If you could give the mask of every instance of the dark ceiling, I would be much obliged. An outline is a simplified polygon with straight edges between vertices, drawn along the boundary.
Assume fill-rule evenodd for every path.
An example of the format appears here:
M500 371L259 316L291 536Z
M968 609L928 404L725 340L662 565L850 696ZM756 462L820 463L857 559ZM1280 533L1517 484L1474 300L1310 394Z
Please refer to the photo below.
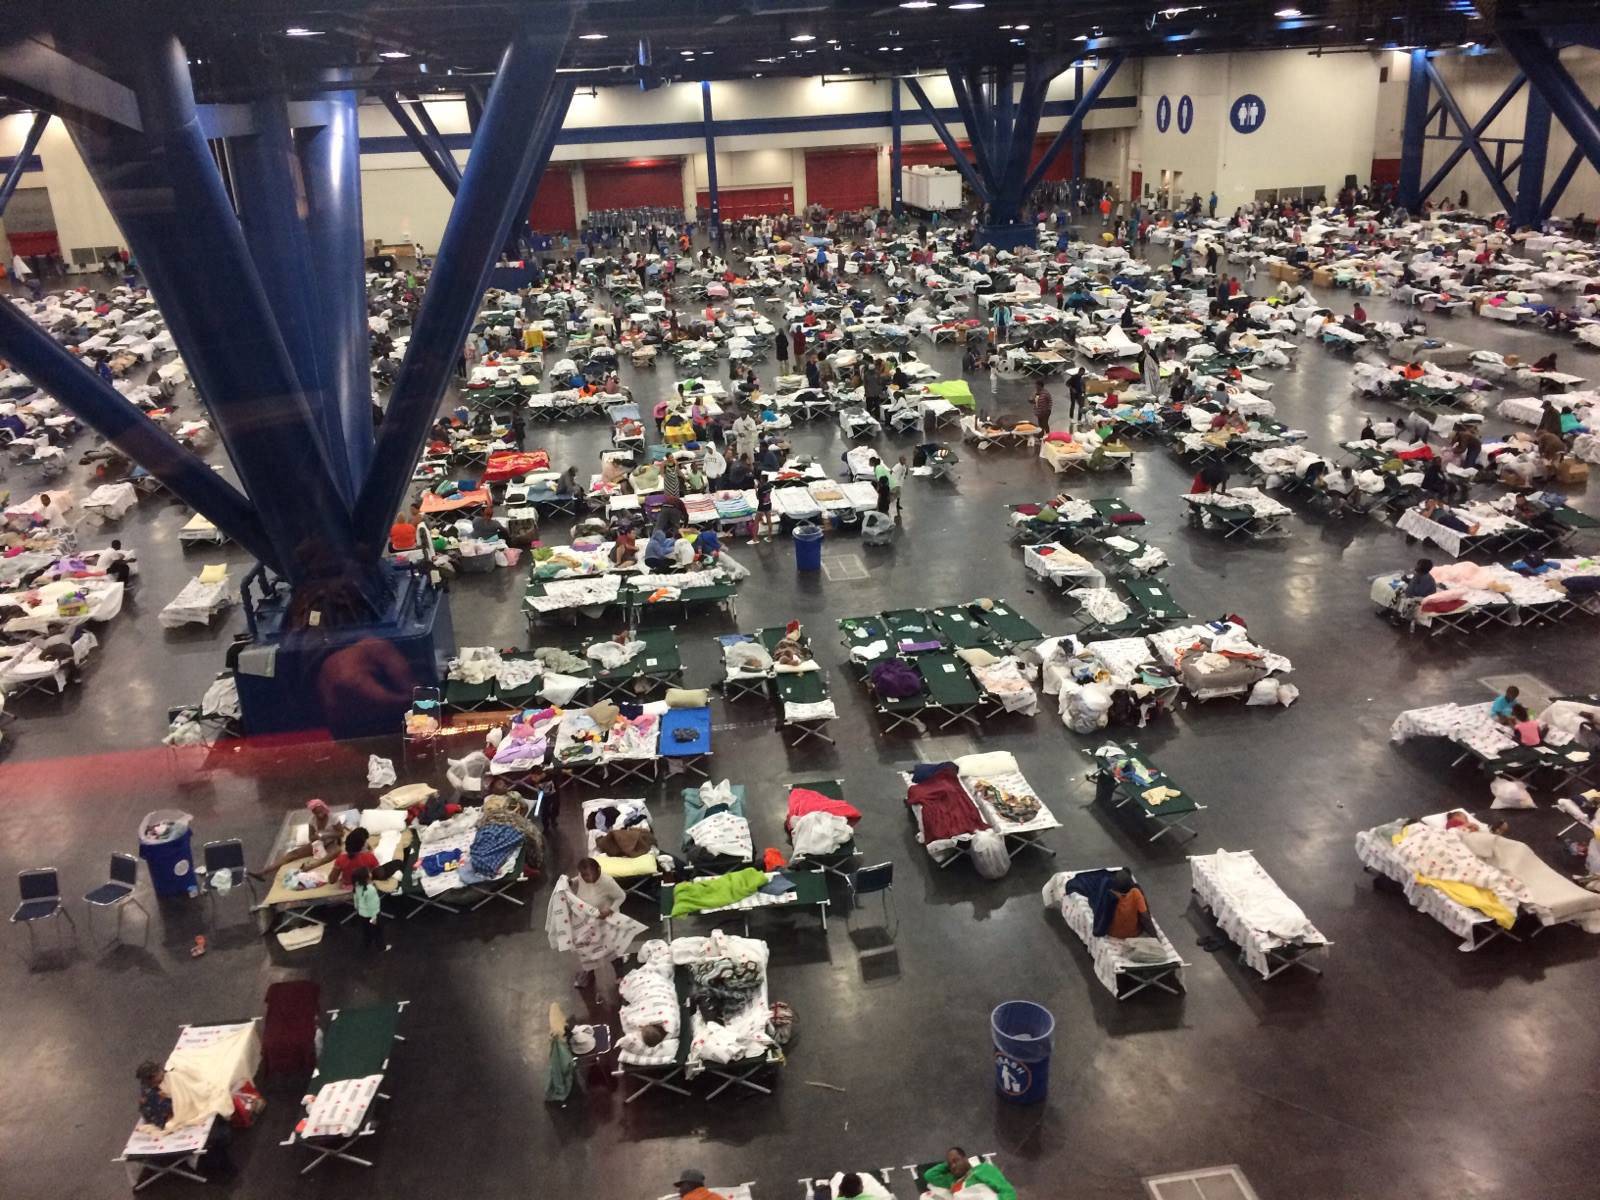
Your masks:
M1414 45L1445 46L1492 40L1492 20L1552 25L1594 23L1595 0L1520 5L1515 13L1495 0L1168 0L1165 6L1107 0L911 0L605 0L322 0L252 0L248 3L148 0L133 10L142 29L173 29L188 47L200 99L237 99L251 81L277 74L292 89L332 65L368 64L378 71L375 81L413 90L456 90L465 82L491 75L512 25L529 13L573 11L576 20L564 63L584 83L736 78L937 68L962 59L995 64L1045 50L1073 57L1121 49L1141 56L1287 47L1332 51ZM62 16L66 3L42 8L35 33ZM27 24L18 6L3 21L19 29Z

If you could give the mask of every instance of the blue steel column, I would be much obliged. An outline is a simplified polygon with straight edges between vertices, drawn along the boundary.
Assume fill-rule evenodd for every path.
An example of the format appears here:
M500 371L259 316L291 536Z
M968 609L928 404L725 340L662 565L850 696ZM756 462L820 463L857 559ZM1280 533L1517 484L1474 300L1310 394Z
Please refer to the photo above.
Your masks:
M318 301L311 246L302 216L307 207L301 164L296 152L284 94L259 99L251 105L255 133L227 139L229 160L234 179L240 224L267 299L275 315L302 394L320 429L331 461L338 466L332 476L346 508L353 498L353 487L344 468L343 431L322 373L322 359L316 348L325 324Z
M708 235L713 243L721 244L720 202L717 171L714 121L710 81L703 80L701 85L709 202Z
M1087 89L1079 93L1073 108L1068 115L1066 122L1040 160L1029 174L1022 188L1022 194L1026 195L1034 189L1062 149L1081 128L1083 120L1123 64L1125 56L1119 51L1106 59Z
M284 575L292 585L344 575L355 557L343 498L334 486L320 431L303 396L271 304L223 189L196 112L184 49L176 38L120 26L106 33L133 71L142 132L69 119L68 129L137 259L247 492L257 505Z
M1551 218L1558 203L1583 161L1583 154L1580 148L1574 148L1553 182L1540 207L1540 222Z
M307 200L306 226L312 250L308 267L314 276L323 323L321 337L315 342L327 406L342 433L337 445L342 449L351 502L366 478L373 451L371 355L367 316L359 152L358 91L349 90L324 93L322 100L328 123L301 131L296 140ZM349 72L339 71L329 77L345 80Z
M1430 83L1437 93L1439 100L1456 126L1462 140L1478 165L1504 210L1509 214L1514 209L1514 201L1496 165L1491 161L1460 107L1431 59L1423 59Z
M1397 193L1397 200L1400 207L1414 213L1418 211L1424 197L1421 187L1424 149L1428 119L1428 102L1430 85L1426 50L1419 48L1411 51L1402 134L1402 151Z
M998 187L996 164L991 161L989 152L992 130L991 110L986 106L980 79L974 67L965 78L959 68L951 67L947 73L953 96L968 136L976 172L985 182L985 193L991 200ZM965 158L956 147L950 153Z
M897 218L903 214L902 173L903 146L902 98L899 77L895 76L891 78L891 138L890 189L892 214Z
M393 389L369 476L358 498L355 514L356 537L362 545L381 546L406 490L498 252L510 230L516 208L532 183L533 171L545 148L532 143L573 24L572 8L566 7L528 17L503 57L438 252L413 335Z
M21 177L36 149L45 127L50 119L50 113L41 110L36 113L10 171L0 186L0 216L3 214L20 181Z
M507 248L508 253L523 235L530 232L530 213L535 200L540 182L552 156L559 132L563 126L576 85L570 82L559 82L548 99L532 136L535 143L543 147L543 153L535 165L530 184L513 220L511 232L508 236Z
M1502 30L1499 35L1501 44L1527 75L1531 85L1541 93L1553 114L1568 132L1576 146L1596 169L1600 172L1600 119L1576 82L1561 63L1557 54L1538 34L1524 30Z
M1514 227L1538 228L1542 222L1541 212L1544 198L1544 186L1552 112L1538 88L1530 88L1526 105L1522 151L1512 222Z
M200 459L146 417L143 412L87 368L9 300L0 300L0 355L114 445L123 454L143 466L188 505L207 515L218 527L263 562L282 573L275 549L248 500Z

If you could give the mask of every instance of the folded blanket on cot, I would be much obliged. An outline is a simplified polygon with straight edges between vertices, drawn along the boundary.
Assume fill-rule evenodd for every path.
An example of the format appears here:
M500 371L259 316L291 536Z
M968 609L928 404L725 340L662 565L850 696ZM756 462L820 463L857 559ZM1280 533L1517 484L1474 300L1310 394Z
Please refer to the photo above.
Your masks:
M1228 896L1235 910L1251 929L1291 941L1315 931L1304 913L1265 873L1249 852L1235 853L1220 850L1211 857L1219 884Z

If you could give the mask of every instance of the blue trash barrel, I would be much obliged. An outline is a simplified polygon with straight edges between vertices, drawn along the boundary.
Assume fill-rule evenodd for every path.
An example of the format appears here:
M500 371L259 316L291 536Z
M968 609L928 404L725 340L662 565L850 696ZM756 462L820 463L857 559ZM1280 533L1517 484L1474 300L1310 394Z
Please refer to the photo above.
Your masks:
M139 853L146 863L154 892L159 897L175 897L195 894L198 888L194 868L190 815L174 810L158 810L147 815L140 825Z
M821 569L823 530L816 525L807 523L797 526L792 535L795 547L797 569L801 571L817 571Z
M1013 1001L1000 1004L991 1013L997 1092L1004 1099L1021 1105L1042 1102L1047 1096L1054 1018L1046 1008L1032 1002Z

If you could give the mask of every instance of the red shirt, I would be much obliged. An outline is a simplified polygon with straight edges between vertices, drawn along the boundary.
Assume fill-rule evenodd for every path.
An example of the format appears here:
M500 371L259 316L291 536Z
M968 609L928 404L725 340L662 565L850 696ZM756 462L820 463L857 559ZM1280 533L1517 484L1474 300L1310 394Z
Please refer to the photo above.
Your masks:
M342 851L335 859L333 864L338 870L340 883L350 887L354 872L363 867L371 871L376 871L380 864L374 853L368 850L363 850L352 856Z

